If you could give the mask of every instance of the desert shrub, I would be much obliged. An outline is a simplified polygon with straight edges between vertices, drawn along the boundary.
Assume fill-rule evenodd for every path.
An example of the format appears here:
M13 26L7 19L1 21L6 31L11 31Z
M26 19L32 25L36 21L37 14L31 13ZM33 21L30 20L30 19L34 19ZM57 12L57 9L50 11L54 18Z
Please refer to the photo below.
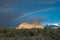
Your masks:
M16 36L25 37L23 36L30 37L40 35L47 36L55 40L60 40L60 28L56 29L47 28L43 29L22 29L18 30L13 28L2 28L4 29L0 29L0 36L9 37L18 37ZM2 34L2 35L1 36L1 34Z

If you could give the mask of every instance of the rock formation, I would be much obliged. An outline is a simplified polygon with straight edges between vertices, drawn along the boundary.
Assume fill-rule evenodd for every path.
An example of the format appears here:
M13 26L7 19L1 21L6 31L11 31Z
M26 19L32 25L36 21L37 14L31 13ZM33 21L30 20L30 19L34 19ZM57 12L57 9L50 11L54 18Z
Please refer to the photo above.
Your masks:
M27 29L38 28L43 29L44 27L40 24L37 22L35 22L32 24L24 22L24 23L19 24L21 25L17 25L19 26L15 28L18 29Z

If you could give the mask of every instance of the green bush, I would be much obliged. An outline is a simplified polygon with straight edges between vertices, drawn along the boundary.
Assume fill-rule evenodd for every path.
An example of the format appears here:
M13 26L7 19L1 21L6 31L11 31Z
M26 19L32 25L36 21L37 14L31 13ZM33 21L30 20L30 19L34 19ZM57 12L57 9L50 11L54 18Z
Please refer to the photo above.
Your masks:
M31 36L35 36L39 35L48 36L53 39L58 40L60 40L60 28L56 29L47 28L43 29L22 29L18 30L13 28L2 28L4 29L0 29L0 34L1 36L6 37L15 37L22 36L20 37L24 36L28 37ZM3 35L1 35L1 34L2 34Z

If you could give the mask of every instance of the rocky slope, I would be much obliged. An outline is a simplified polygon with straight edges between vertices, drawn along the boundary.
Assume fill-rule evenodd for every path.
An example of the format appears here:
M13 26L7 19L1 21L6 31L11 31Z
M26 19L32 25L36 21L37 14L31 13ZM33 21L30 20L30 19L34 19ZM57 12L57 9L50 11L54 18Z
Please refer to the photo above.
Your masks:
M32 24L24 22L24 23L19 24L21 25L17 25L19 26L15 28L18 29L23 29L21 28L26 29L37 28L43 29L45 27L43 26L37 22L35 22Z

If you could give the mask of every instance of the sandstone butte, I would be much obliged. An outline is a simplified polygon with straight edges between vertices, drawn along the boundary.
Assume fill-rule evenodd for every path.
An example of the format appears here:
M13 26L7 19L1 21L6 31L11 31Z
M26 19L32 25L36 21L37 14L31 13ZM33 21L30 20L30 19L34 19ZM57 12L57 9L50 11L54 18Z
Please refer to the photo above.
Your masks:
M35 22L32 24L25 22L23 23L22 23L15 28L18 29L30 29L35 28L44 29L44 26L37 22Z

